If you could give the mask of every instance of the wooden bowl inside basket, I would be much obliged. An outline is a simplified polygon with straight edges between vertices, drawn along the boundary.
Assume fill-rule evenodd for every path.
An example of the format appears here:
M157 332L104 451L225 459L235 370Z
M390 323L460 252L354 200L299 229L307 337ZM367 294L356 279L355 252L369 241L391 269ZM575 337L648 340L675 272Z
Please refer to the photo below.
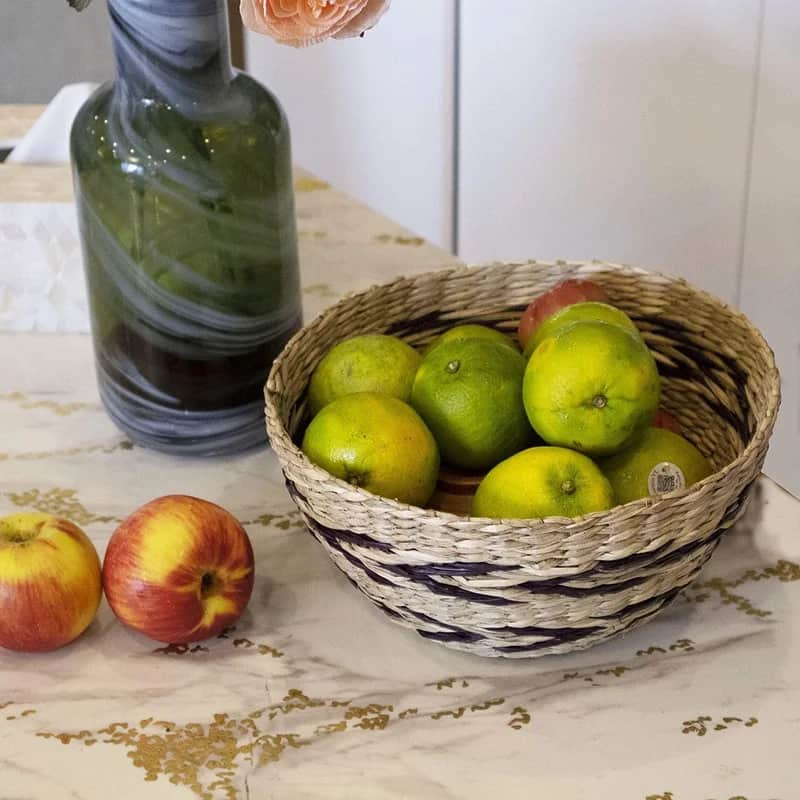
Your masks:
M453 269L395 281L346 298L296 334L274 364L265 390L268 433L291 494L311 531L348 579L392 619L450 647L488 656L528 657L585 648L642 623L667 606L690 582L713 552L721 536L737 520L763 464L779 404L779 377L772 352L757 329L742 315L681 279L607 263L527 263ZM419 347L453 325L477 321L511 333L527 303L565 278L590 278L604 287L612 302L633 318L655 356L662 378L662 403L677 419L686 435L711 461L717 472L692 487L575 519L511 520L473 518L400 504L368 493L339 480L308 461L297 446L307 421L306 390L314 367L335 343L355 335L379 332L394 334Z
M440 470L435 491L428 504L427 508L463 516L469 516L472 505L472 501L483 476L482 474L467 472L443 465Z

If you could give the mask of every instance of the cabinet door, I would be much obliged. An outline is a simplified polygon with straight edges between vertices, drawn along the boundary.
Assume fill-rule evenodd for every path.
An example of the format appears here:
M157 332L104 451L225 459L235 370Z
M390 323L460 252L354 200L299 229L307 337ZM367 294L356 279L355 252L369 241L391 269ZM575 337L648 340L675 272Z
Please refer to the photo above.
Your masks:
M246 42L248 70L276 93L288 114L292 130L294 161L435 243L450 249L452 212L454 63L454 0L438 0L434 3L395 2L378 26L362 38L336 41L301 50L279 45L260 35L248 34Z
M526 258L596 258L633 263L682 275L727 300L735 299L742 242L742 228L760 8L757 0L539 0L506 0L495 4L462 0L461 9L459 253L468 261Z
M797 54L800 37L800 7L795 0L770 0L765 6L764 27L747 220L740 304L742 309L765 334L776 355L782 375L783 402L765 471L800 498L800 59Z
M70 8L65 0L26 0L22 2L0 0L0 104L37 103L48 103L61 87L70 82L99 82L110 80L114 74L110 32L105 2L94 1L89 8L79 14Z

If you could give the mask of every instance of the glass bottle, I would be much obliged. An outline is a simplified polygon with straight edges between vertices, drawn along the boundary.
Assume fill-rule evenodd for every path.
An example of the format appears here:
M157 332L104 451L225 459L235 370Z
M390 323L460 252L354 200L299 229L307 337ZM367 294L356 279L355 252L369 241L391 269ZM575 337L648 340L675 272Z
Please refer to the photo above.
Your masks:
M302 321L288 121L275 97L253 79L230 68L226 0L108 0L117 68L117 80L100 88L77 114L71 137L73 171L87 281L99 390L106 409L116 424L137 444L170 452L197 455L232 453L265 441L262 390L272 361Z

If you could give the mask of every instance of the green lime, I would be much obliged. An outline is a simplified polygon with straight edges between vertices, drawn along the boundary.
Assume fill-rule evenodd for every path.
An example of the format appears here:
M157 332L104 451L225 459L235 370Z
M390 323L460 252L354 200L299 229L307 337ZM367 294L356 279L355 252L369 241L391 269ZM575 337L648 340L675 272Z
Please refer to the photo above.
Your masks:
M491 341L511 347L517 353L519 349L511 337L493 328L477 324L465 324L453 327L443 333L424 348L423 355L427 355L433 348L449 342L470 339L481 339Z
M678 490L690 486L713 473L713 467L697 448L677 433L663 428L647 428L634 443L620 453L600 461L600 466L613 487L620 503L626 503L641 498Z
M530 421L536 431L548 444L566 447L593 455L610 455L622 449L653 421L660 400L660 380L653 356L637 334L606 322L588 321L574 324L542 342L533 353L526 368L523 390L524 405Z
M454 466L470 470L481 470L492 466L530 443L533 436L522 402L522 385L525 363L520 353L506 345L482 339L466 339L444 343L431 350L420 365L413 386L411 402L433 432L445 461Z
M561 447L533 447L510 457L493 468L481 482L474 498L472 516L503 518L541 518L554 516L575 517L613 507L615 500L611 485L593 461L583 454Z
M314 463L339 478L378 495L414 505L425 506L436 487L439 467L439 452L433 436L417 413L407 404L391 396L377 393L358 393L343 396L326 405L313 419L306 430L302 445L303 452Z
M592 321L599 321L618 325L639 335L638 329L630 318L621 310L608 304L600 302L583 302L564 307L545 320L535 331L527 343L524 353L527 360L542 341L551 336L555 335L568 326L577 322Z
M359 392L376 392L386 394L404 401L409 399L416 371L422 359L419 353L401 339L385 335L362 335L344 341L336 345L326 354L313 373L309 388L309 403L312 416L336 398Z

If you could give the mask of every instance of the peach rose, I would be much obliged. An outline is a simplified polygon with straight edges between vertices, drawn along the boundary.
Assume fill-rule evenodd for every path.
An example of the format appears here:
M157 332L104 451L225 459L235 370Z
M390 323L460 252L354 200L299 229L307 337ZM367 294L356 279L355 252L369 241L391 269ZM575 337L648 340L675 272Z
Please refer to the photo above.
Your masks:
M245 26L258 33L269 35L278 42L296 47L302 47L319 43L330 37L341 38L360 36L366 30L373 27L389 7L391 0L240 0L240 10Z

